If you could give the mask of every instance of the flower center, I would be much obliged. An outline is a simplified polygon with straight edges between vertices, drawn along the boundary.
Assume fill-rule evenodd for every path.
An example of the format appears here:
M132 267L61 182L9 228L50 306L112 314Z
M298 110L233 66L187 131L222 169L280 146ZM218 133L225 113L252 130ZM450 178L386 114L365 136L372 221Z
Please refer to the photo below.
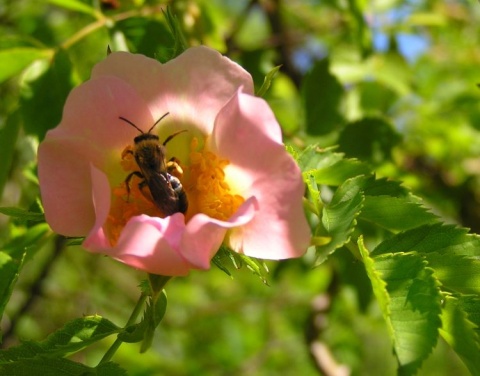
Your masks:
M190 162L188 170L188 177L184 183L184 188L187 194L189 200L189 204L192 209L187 212L187 220L194 214L199 213L203 213L213 218L221 220L226 220L237 211L240 205L244 202L244 198L237 194L233 194L229 184L226 182L224 169L229 163L227 159L222 159L218 156L210 151L203 149L197 152L198 142L197 138L193 138L191 143Z
M190 146L189 165L181 165L179 161L175 160L174 167L169 168L169 173L179 179L182 184L188 200L188 210L185 215L187 223L195 214L202 213L219 220L226 220L235 213L244 200L242 196L233 193L226 181L224 169L230 162L203 148L197 152L198 142L197 138L193 138ZM151 196L150 190L139 172L140 170L134 158L132 146L127 146L122 153L120 163L126 174L123 182L112 189L112 200L110 212L104 228L112 246L116 244L123 228L132 217L144 214L151 216L163 218L167 216L155 204ZM172 162L166 165L170 166Z

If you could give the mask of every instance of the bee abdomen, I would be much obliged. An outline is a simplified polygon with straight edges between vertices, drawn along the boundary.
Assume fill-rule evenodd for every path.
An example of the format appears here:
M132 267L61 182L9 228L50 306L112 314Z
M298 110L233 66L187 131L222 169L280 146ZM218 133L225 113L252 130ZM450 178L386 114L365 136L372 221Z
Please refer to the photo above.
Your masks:
M186 194L181 183L179 179L167 173L168 178L173 190L174 191L178 201L177 200L178 212L185 214L188 208L188 202Z

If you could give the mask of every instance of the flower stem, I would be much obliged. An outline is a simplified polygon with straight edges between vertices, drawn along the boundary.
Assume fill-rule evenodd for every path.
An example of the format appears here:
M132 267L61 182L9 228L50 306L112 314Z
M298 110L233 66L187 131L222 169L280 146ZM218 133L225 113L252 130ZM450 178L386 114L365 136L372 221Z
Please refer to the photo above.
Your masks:
M137 16L150 17L158 13L162 8L158 6L153 6L151 7L145 7L138 10L132 10L120 13L107 17L100 13L95 14L96 21L92 23L87 25L74 34L62 43L61 43L60 47L66 50L98 29L106 25L107 26L111 27L117 22L129 18Z
M145 302L148 296L142 293L133 310L125 326L126 327L134 324L137 318L142 311ZM117 338L115 341L105 354L99 363L100 364L105 363L111 360L111 359L123 342L121 339Z
M149 280L151 291L148 293L142 293L133 310L125 326L127 328L135 323L138 317L142 311L146 300L150 296L154 302L157 300L161 292L164 288L166 284L172 277L150 274L149 275ZM110 361L123 342L118 336L117 338L110 348L107 351L99 363L99 365L103 363Z

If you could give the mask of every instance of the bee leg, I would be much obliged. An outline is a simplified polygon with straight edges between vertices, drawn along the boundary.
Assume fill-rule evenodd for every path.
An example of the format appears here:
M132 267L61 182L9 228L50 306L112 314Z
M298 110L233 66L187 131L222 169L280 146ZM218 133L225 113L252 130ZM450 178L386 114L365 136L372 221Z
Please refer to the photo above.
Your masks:
M167 176L172 188L176 195L178 200L177 205L178 203L178 211L184 214L185 214L188 208L188 200L186 194L180 181L177 177L173 176L174 175L167 174Z
M130 146L128 146L122 151L121 158L124 159L128 153L129 154L134 155L134 153L132 147L132 146L128 145Z
M144 177L139 171L135 171L131 173L130 173L125 180L127 193L127 201L129 201L130 189L130 182L134 175L142 179L144 179ZM143 180L143 181L139 183L139 188L142 189L142 185L145 186L145 180Z
M183 170L180 165L180 161L175 157L172 157L167 163L167 172L171 175L175 176L175 177L179 178L183 176Z

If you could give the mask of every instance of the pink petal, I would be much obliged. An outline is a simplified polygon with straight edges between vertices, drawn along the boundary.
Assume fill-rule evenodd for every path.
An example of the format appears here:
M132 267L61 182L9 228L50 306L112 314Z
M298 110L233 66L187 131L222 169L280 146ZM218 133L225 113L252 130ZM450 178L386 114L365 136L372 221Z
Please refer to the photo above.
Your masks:
M197 125L204 135L211 133L212 126L217 113L236 91L240 86L244 86L244 92L253 93L253 82L251 76L240 66L213 49L202 46L191 48L176 58L163 65L153 59L148 58L142 55L136 55L123 52L112 53L102 62L96 65L91 77L110 76L116 76L128 82L144 99L149 105L154 118L157 119L166 112L170 112L169 120L187 124L191 123Z
M145 102L129 84L116 77L109 77L100 77L86 82L73 90L70 94L65 105L62 121L58 127L48 133L64 132L70 136L82 137L86 139L104 155L106 150L118 149L122 150L127 145L133 143L133 138L139 134L138 130L120 119L120 116L127 118L145 131L155 122Z
M168 276L176 276L187 275L192 267L189 263L185 261L178 251L179 242L185 228L184 219L183 214L178 213L164 219L151 217L145 215L134 217L129 221L123 230L118 243L108 254L113 257L129 265L153 274L158 274Z
M133 138L139 131L118 119L119 115L143 120L146 125L153 121L141 98L133 92L131 87L114 77L103 77L96 80L89 81L73 90L67 100L62 120L58 127L48 132L44 141L40 144L38 154L38 163L40 186L47 221L57 233L69 236L81 236L87 234L95 221L95 217L91 194L90 163L102 169L109 168L110 177L115 171L108 164L108 160L113 158L119 161L121 152L125 146L132 143ZM118 162L116 172L124 174Z
M84 140L64 138L53 135L47 135L46 139L40 144L38 154L38 172L40 183L40 189L47 222L55 232L67 236L83 236L88 233L95 222L95 212L92 200L91 192L90 162L85 155L92 153L91 147Z
M107 176L101 171L91 165L91 172L92 188L91 192L92 196L92 200L95 212L95 224L91 229L83 244L84 247L95 252L108 249L111 247L107 235L105 234L103 226L107 220L110 211L111 203L111 188Z
M270 160L263 158L271 152L267 149L272 146L276 148L280 147L284 149L282 138L281 129L272 111L268 105L263 99L246 94L240 91L237 91L219 113L216 120L212 136L213 147L223 156L227 156L229 160L235 159L235 164L239 166L256 170L261 170L269 165ZM249 153L245 153L243 147L248 147Z
M258 98L239 93L222 110L217 117L212 138L219 155L226 158L246 176L250 176L250 185L243 193L244 197L254 196L258 201L259 209L252 221L238 229L232 229L229 238L230 246L235 250L250 256L267 259L281 259L301 256L309 246L310 230L303 209L304 185L301 172L293 159L286 151L279 136L280 128L266 102Z
M222 221L214 219L203 214L196 215L188 222L185 233L182 239L181 246L182 255L193 265L202 269L208 269L212 258L218 250L223 240L228 229L230 229L243 226L248 223L254 218L258 205L256 199L252 197L244 203L228 221Z
M106 254L128 265L153 274L159 274L171 276L186 275L191 267L178 252L178 245L185 228L183 214L177 214L164 219L144 215L133 217L124 228L116 245L112 247L103 227L109 214L111 191L107 177L104 173L92 166L91 170L93 186L93 200L95 208L96 222L83 244L85 248L92 252Z

